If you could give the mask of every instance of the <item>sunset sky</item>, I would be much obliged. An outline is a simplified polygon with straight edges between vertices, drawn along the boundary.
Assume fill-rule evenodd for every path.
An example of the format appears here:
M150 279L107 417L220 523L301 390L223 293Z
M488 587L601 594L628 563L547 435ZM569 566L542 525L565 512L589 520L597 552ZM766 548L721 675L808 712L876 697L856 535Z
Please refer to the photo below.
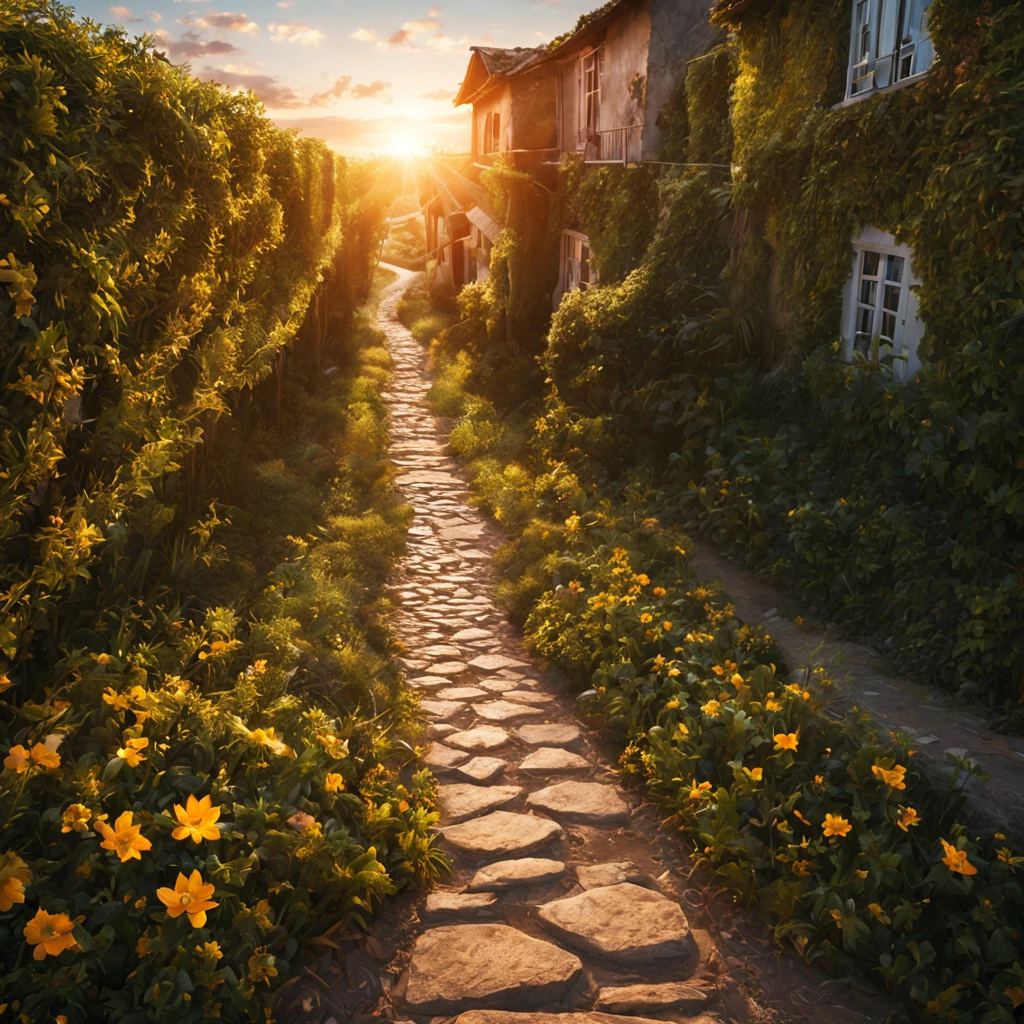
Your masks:
M188 62L197 75L256 91L276 121L326 139L337 151L354 155L385 152L399 140L466 148L469 116L465 107L456 112L451 101L465 69L470 45L535 46L570 28L580 14L599 4L599 0L506 0L489 4L480 0L450 0L433 6L411 0L251 0L226 4L220 0L150 0L128 5L71 0L77 14L102 23L123 25L129 34L157 34L159 46L174 63Z

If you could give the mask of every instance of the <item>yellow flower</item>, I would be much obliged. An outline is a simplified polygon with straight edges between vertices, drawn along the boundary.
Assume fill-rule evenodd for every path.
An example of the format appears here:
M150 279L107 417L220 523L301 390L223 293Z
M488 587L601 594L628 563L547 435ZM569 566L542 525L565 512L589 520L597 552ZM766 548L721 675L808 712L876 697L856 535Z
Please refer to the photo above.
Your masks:
M951 872L967 876L977 874L977 869L968 861L966 851L961 850L949 843L944 839L940 839L945 853L942 861Z
M743 688L746 685L742 675L737 672L732 675L730 682L739 689Z
M784 834L792 834L792 830L789 822L784 819L776 823L777 830Z
M146 757L140 752L150 744L148 738L143 737L129 739L124 747L117 749L117 756L127 761L130 767L137 767L140 762L146 760Z
M885 925L891 924L891 919L884 911L880 904L876 903L868 903L868 909L878 921Z
M678 723L672 737L675 740L681 740L688 736L689 736L689 731L686 725L682 723Z
M814 778L814 783L819 786L823 785L825 781L823 775L816 775Z
M344 791L345 787L343 777L340 773L327 773L324 781L325 790L329 793L334 793Z
M33 762L46 769L57 769L60 765L60 757L57 752L57 748L63 737L56 735L47 736L45 743L37 743L32 747L31 756Z
M660 597L665 596L666 592L665 588L659 586L652 589L653 595Z
M104 702L112 706L115 710L120 711L127 710L130 706L130 700L125 696L116 692L112 687L107 687L104 691L102 698Z
M278 972L275 966L275 957L267 951L265 947L259 947L248 961L248 979L254 983L265 981L269 987L271 978L277 976Z
M19 774L28 770L29 766L29 754L25 747L19 744L11 747L7 756L4 761L4 767L9 770L12 770Z
M670 620L665 620L662 624L662 628L667 632L673 630L673 624Z
M644 624L649 623L653 621L653 615L645 612L639 616L639 621Z
M763 767L756 767L750 770L751 778L755 781L762 781L763 777Z
M792 862L791 869L795 875L803 877L807 875L812 861L801 859Z
M690 800L699 800L712 789L712 785L709 781L702 782L698 784L693 778L689 795Z
M67 914L61 913L53 915L39 908L34 917L24 926L23 931L27 944L34 946L33 955L34 960L43 960L47 955L56 956L68 949L79 948L72 934L74 923Z
M641 573L634 576L634 581L642 586L647 586L650 582L649 578L646 573Z
M569 582L568 587L569 591L574 594L579 594L585 591L584 585L578 581L573 580Z
M907 832L910 826L915 826L920 824L921 820L915 808L900 806L901 815L896 823L903 831Z
M872 768L872 774L883 783L893 789L902 790L906 789L904 778L906 772L906 768L900 765L896 765L891 769L887 769L876 763Z
M139 956L145 956L149 954L149 948L150 940L148 936L143 935L137 940L136 949L136 954Z
M811 827L812 823L797 809L794 809L793 812L795 817L804 824Z
M862 881L867 879L869 872L864 869L855 869L854 874L858 879Z
M1012 986L1005 988L1003 993L1012 1004L1015 1010L1024 1004L1024 988L1017 986Z
M62 833L68 833L72 831L79 833L87 831L92 811L86 806L79 803L72 803L63 813L63 822Z
M791 733L779 733L774 736L775 749L778 751L797 751L798 747L798 737L796 732Z
M719 701L712 699L701 706L701 711L712 717L716 717L721 706Z
M667 675L670 677L677 677L681 674L681 670L677 667L673 667L668 670Z
M188 878L179 871L174 889L163 887L157 890L157 896L167 908L168 917L177 918L184 913L188 914L190 924L195 928L201 928L206 924L207 916L206 912L218 906L218 902L210 900L216 887L211 883L204 883L199 870L194 870Z
M200 954L205 960L212 961L218 961L224 956L217 941L213 941L204 943L195 947L196 952Z
M152 847L152 843L141 835L141 825L133 825L133 811L124 811L116 820L113 828L104 822L96 822L95 828L104 838L100 848L115 852L122 863L132 859L141 859L141 851L149 851Z
M680 701L676 696L666 701L665 705L664 705L666 709L676 709L680 707Z
M26 863L16 854L8 852L0 855L0 911L5 912L11 910L14 904L21 904L25 903L24 886L31 882L31 872Z
M326 753L334 759L343 759L348 757L349 751L348 741L344 740L332 733L325 733L317 736L318 741L322 744Z
M174 839L182 841L190 838L197 845L204 839L215 840L221 836L216 824L221 814L220 807L212 807L212 798L208 795L198 800L190 793L184 807L178 803L174 805L175 815L180 825L171 832Z
M768 698L765 703L765 706L768 711L774 712L778 712L782 710L782 704L773 698Z
M275 728L271 727L265 730L261 728L253 729L250 734L253 741L259 745L268 747L272 752L281 756L295 757L295 751L276 736Z
M835 815L827 813L822 827L825 837L844 837L852 830L852 826L849 821L840 815Z
M999 861L1008 865L1014 867L1021 863L1024 863L1024 857L1017 856L1013 856L1010 847L1003 847L998 849L997 854Z

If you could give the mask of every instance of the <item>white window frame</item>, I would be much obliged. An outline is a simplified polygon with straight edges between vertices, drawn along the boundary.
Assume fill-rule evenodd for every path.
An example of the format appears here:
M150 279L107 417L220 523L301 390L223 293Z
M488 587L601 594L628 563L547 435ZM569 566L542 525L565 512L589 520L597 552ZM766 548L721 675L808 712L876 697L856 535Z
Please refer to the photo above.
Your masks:
M577 129L577 150L586 153L593 142L596 147L600 125L601 92L603 73L603 45L579 55L577 66L578 96ZM592 77L593 88L588 86L588 75Z
M926 21L931 0L852 0L851 31L846 97L840 107L883 92L913 84L927 74L936 56Z
M870 356L873 337L879 337L879 354L891 352L895 357L893 369L897 379L906 380L922 366L917 352L925 329L918 316L918 301L915 289L920 283L913 269L913 252L909 247L897 244L893 235L871 227L866 229L852 242L853 256L850 277L844 292L842 328L846 360L852 360L857 349ZM903 260L901 280L886 280L890 263L895 270L899 260Z
M584 234L570 229L563 229L560 247L559 280L558 288L553 298L553 307L557 309L563 296L570 292L596 287L599 283L598 269L594 263L589 237Z

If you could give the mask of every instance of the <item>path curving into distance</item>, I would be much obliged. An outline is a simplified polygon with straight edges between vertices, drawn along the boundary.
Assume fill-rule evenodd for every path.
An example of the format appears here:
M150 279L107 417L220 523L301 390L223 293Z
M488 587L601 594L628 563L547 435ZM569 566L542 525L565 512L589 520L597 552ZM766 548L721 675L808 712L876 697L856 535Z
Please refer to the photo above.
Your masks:
M636 806L594 747L573 710L573 701L521 651L520 638L495 603L491 557L502 541L501 533L468 503L469 493L455 460L447 454L445 431L428 409L426 352L397 320L397 302L416 275L389 265L400 277L381 298L377 327L385 333L395 367L385 397L390 413L391 452L403 497L416 510L405 557L392 584L399 607L394 623L410 685L419 692L432 743L425 762L439 777L442 845L454 865L453 875L425 898L411 955L390 999L401 1016L420 1022L458 1017L459 1024L537 1024L540 1012L548 1024L625 1024L648 1018L689 1022L821 1020L822 1004L803 997L781 1011L760 1006L739 990L747 968L705 929L691 926L686 910L705 910L702 894L687 885L684 859L676 853L678 871L668 870L655 812ZM877 1017L842 1013L831 996L832 1020L869 1022ZM788 978L781 987L797 992L806 979ZM763 992L760 977L747 988Z

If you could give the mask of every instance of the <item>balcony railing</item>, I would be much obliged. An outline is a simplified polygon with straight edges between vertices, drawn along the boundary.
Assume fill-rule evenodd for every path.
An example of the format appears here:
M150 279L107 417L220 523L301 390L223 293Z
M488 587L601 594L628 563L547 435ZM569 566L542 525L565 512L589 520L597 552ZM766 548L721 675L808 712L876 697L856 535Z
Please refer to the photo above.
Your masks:
M586 162L607 163L618 163L625 165L629 162L632 138L642 130L642 124L590 131L581 127L578 137ZM638 152L635 159L639 159Z

